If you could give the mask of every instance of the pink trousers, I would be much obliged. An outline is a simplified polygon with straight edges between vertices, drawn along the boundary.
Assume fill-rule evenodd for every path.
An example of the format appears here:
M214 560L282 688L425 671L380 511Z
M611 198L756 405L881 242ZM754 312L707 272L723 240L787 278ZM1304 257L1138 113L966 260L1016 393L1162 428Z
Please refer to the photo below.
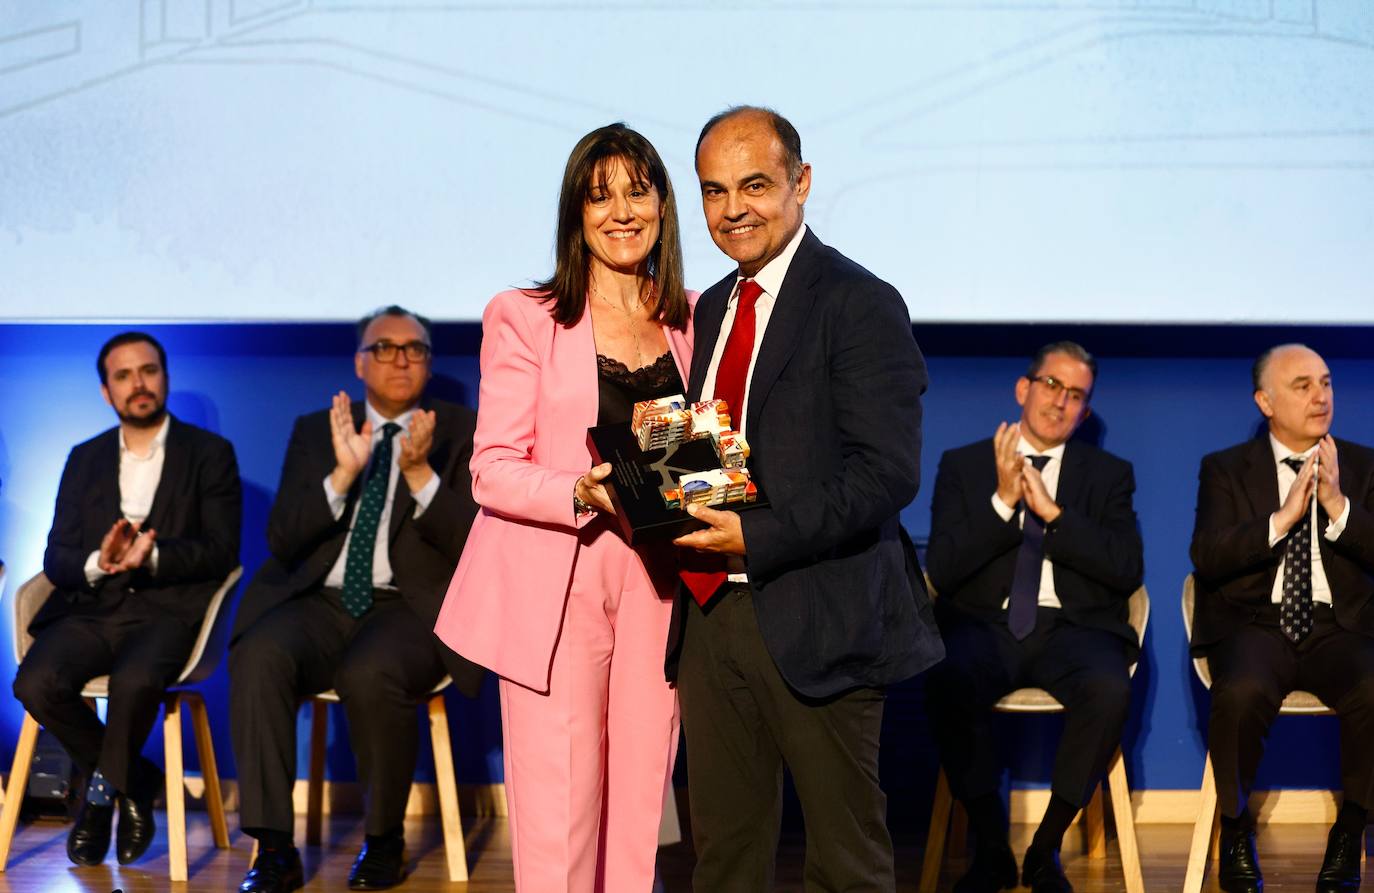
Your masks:
M664 652L672 602L659 594L674 587L660 577L658 590L643 569L641 557L600 521L584 528L552 664L549 693L541 694L501 678L506 796L509 805L516 890L522 893L646 893L652 889L658 836L665 789L670 782L678 735L677 697L663 676Z

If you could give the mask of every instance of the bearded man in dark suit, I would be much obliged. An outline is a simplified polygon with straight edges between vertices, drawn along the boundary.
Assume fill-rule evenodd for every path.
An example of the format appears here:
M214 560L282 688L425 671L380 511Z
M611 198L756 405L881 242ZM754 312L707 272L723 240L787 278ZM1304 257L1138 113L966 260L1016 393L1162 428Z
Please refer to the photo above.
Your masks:
M432 633L437 612L476 511L468 470L476 414L463 406L421 398L431 373L430 321L393 305L360 320L354 370L365 388L365 401L353 402L340 391L329 410L300 417L293 430L266 533L272 556L245 593L235 624L230 654L232 740L238 766L242 829L260 842L259 855L239 889L245 893L283 893L303 885L302 865L293 841L297 706L302 696L337 689L348 718L350 739L366 795L365 842L349 876L350 889L385 889L404 880L403 817L419 748L414 710L447 672L466 693L475 694L483 672L448 649Z
M126 331L105 342L96 361L103 396L119 417L119 425L73 448L63 472L43 568L56 589L29 627L35 639L16 675L13 692L33 717L55 735L90 781L66 846L69 858L80 866L101 864L109 846L114 811L118 809L117 859L123 865L140 858L154 837L153 800L162 787L162 771L139 754L159 712L164 692L186 664L211 597L238 562L242 497L234 450L226 439L172 417L167 411L168 377L165 349L152 335ZM104 725L79 694L89 679L106 674L111 678Z
M1286 694L1296 689L1312 692L1339 715L1344 799L1332 830L1315 888L1320 893L1359 888L1361 843L1374 787L1374 608L1374 449L1331 437L1334 397L1331 374L1320 354L1300 344L1274 347L1259 357L1253 368L1254 399L1267 424L1267 434L1202 459L1195 527L1191 546L1196 592L1192 645L1195 654L1207 657L1213 679L1208 744L1216 781L1221 823L1219 883L1229 893L1258 893L1263 883L1255 849L1254 824L1247 802L1263 752L1263 742Z

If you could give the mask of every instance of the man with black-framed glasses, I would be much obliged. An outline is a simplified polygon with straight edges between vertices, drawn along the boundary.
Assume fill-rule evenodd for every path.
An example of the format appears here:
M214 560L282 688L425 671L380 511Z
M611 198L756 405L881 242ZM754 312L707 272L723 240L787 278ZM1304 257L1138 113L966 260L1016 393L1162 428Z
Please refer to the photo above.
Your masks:
M1071 436L1089 414L1097 362L1080 344L1064 341L1043 346L1014 388L1021 420L999 425L994 437L943 454L935 483L927 569L938 596L934 605L948 656L929 676L928 695L935 736L951 789L967 810L976 841L975 859L954 888L957 893L985 893L1018 886L1018 863L1008 843L1008 815L1000 795L1001 765L989 709L1003 696L1020 687L1044 688L1066 707L1066 720L1053 771L1050 801L1020 870L1021 882L1036 893L1071 891L1058 859L1063 834L1100 781L1119 742L1130 701L1129 667L1140 645L1127 619L1127 601L1143 578L1142 546L1133 505L1134 480L1131 464Z
M465 407L422 397L431 375L430 321L397 305L377 310L359 322L355 372L364 385L365 401L351 401L344 391L334 395L331 408L299 418L293 431L266 534L272 555L246 591L236 619L230 652L232 741L238 766L242 829L260 842L260 854L239 889L245 893L282 893L302 886L301 862L292 839L297 702L304 696L337 689L348 717L350 740L366 796L365 843L349 876L350 889L385 889L404 878L402 821L419 745L414 709L447 672L466 693L475 694L483 672L448 649L431 634L439 607L476 511L468 469L476 414Z

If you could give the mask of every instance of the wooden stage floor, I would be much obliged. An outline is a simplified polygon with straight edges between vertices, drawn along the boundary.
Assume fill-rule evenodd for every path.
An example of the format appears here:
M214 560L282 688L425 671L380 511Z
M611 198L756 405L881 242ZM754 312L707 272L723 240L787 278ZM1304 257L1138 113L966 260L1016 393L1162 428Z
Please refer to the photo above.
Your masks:
M188 842L191 877L187 884L172 885L166 877L165 815L159 814L159 837L144 860L132 867L119 867L111 853L107 866L81 869L70 864L65 855L66 824L40 823L22 827L15 840L8 871L0 875L0 893L163 893L168 890L223 893L234 890L247 868L251 841L232 828L230 850L214 850L205 813L192 812ZM502 819L474 819L464 823L471 875L468 885L447 882L438 818L407 822L412 875L398 890L410 893L461 891L468 893L513 893L507 823ZM1260 832L1259 847L1268 892L1311 890L1323 854L1326 831L1324 825L1274 825ZM351 862L362 839L361 817L340 815L326 823L327 845L302 849L310 891L344 890ZM1182 882L1191 827L1182 825L1138 825L1146 886L1149 891L1178 891ZM1078 893L1112 893L1123 889L1114 841L1109 838L1108 859L1095 862L1077 854L1072 830L1066 846L1066 870ZM691 848L687 842L661 849L659 864L665 893L690 892ZM802 893L801 874L803 843L800 834L785 835L779 858L777 892ZM922 840L897 836L898 890L914 893L920 862ZM947 860L941 889L947 891L962 867L959 861ZM1033 828L1019 825L1012 832L1018 851L1028 842ZM1203 891L1217 891L1214 876L1210 873ZM1367 872L1363 890L1374 891L1374 881ZM303 821L296 833L304 839Z

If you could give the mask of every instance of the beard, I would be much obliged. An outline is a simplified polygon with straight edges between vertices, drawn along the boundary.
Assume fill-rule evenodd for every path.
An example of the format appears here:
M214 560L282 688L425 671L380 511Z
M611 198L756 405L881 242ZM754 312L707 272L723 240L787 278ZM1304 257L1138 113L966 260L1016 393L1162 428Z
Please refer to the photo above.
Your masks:
M135 428L153 428L161 425L166 415L165 403L161 401L152 393L144 391L130 396L122 410L117 410L117 415L121 422ZM154 404L153 409L145 414L136 414L129 411L129 407L140 397L148 397Z

